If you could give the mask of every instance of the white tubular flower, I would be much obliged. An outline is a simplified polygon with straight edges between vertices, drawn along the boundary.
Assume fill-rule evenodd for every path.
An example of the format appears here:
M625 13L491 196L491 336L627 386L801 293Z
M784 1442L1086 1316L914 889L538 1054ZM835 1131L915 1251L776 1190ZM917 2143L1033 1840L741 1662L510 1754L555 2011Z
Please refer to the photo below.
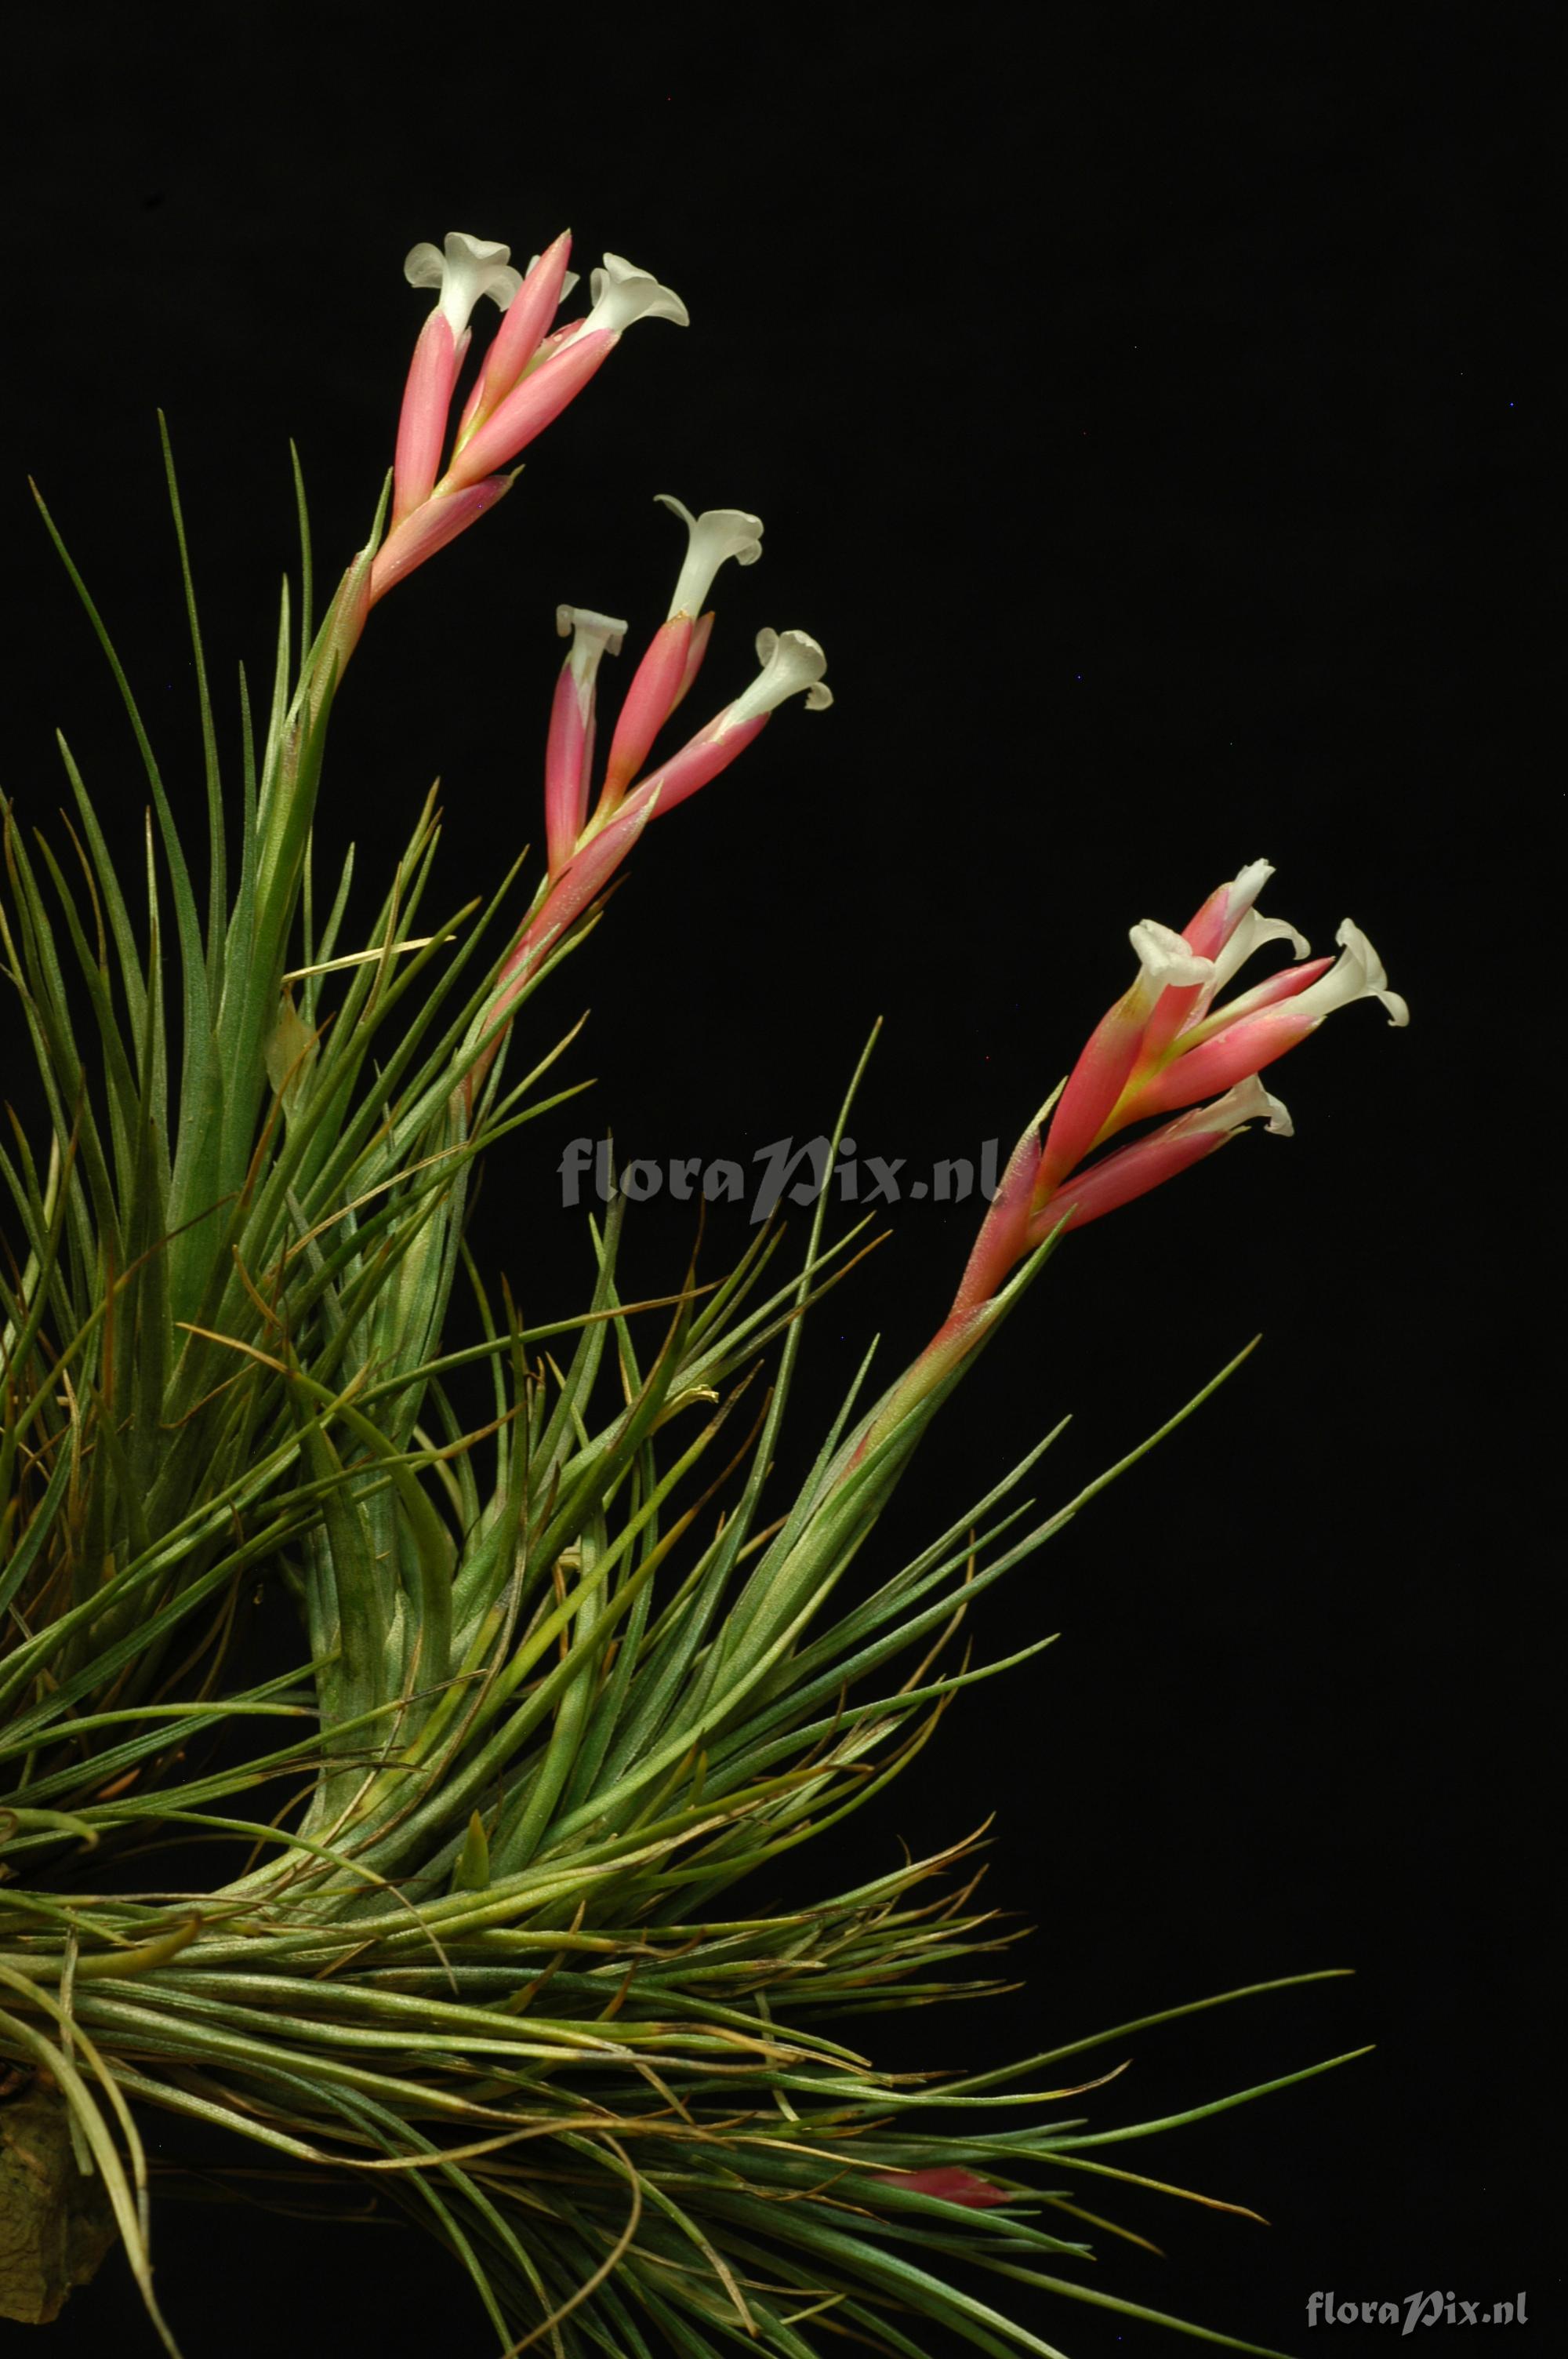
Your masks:
M1291 941L1295 958L1305 959L1310 953L1310 941L1291 921L1263 917L1254 907L1247 906L1229 938L1216 956L1210 999L1217 995L1246 962L1267 941L1282 939Z
M1274 864L1263 858L1246 864L1225 889L1227 918L1232 921L1252 908L1263 886L1275 872Z
M466 332L472 311L481 296L489 295L504 312L522 286L522 275L509 265L509 246L484 241L460 232L449 232L444 238L444 252L427 241L413 247L405 260L405 277L411 286L438 288L438 307L447 320L455 343Z
M1289 1137L1294 1135L1293 1123L1285 1105L1264 1087L1259 1075L1252 1073L1208 1106L1195 1108L1191 1116L1184 1117L1195 1127L1238 1127L1253 1119L1266 1119L1267 1134Z
M623 620L609 617L592 610L579 609L563 603L557 607L557 636L573 639L568 660L580 697L586 697L605 652L619 655L629 625Z
M683 302L674 291L660 285L654 277L618 255L606 253L602 266L590 273L592 308L578 332L579 335L604 331L619 332L642 317L665 318L685 326L690 318Z
M1376 997L1386 1006L1391 1027L1401 1028L1410 1024L1408 1004L1389 987L1385 968L1369 940L1357 926L1346 919L1335 936L1342 954L1332 969L1287 1003L1294 1013L1318 1021L1337 1008L1366 997Z
M722 563L730 557L742 566L752 565L761 555L762 519L738 510L706 511L697 517L674 495L659 495L654 497L685 522L689 536L687 554L665 619L686 613L695 620L704 609L712 582Z
M791 695L805 690L808 710L822 710L834 701L823 679L827 659L821 646L803 631L789 630L780 634L765 628L757 635L756 652L763 669L724 714L714 736L721 737L739 723L768 714Z
M1186 936L1200 952L1213 960L1213 970L1197 1001L1187 1012L1183 1029L1189 1029L1206 1019L1214 1002L1249 958L1266 942L1281 938L1291 941L1297 957L1305 957L1311 948L1304 936L1290 922L1263 917L1254 904L1274 870L1271 863L1260 859L1246 864L1236 877L1211 894L1185 929Z
M1181 988L1207 983L1213 972L1213 962L1193 951L1182 934L1155 920L1143 920L1130 929L1129 939L1141 968L1140 982L1154 994L1168 986Z

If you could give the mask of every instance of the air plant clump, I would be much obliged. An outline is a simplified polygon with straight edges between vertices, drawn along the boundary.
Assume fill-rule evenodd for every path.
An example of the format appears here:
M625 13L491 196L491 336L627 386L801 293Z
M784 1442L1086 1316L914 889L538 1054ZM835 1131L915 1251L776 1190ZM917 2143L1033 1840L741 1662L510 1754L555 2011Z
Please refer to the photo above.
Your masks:
M587 386L640 316L686 321L677 296L608 255L579 319L554 324L573 287L564 234L520 275L505 249L457 233L408 256L406 277L438 294L416 344L375 527L316 622L302 496L301 603L285 606L259 751L245 706L243 777L222 779L171 467L205 750L207 839L199 873L103 623L53 533L124 697L150 795L145 879L125 881L63 738L74 816L69 858L4 805L5 1046L36 1066L42 1113L0 1145L7 1255L0 1262L0 2125L29 2124L0 2314L47 2320L117 2236L166 2349L180 2348L155 2293L144 2121L152 2114L421 2223L465 2270L503 2352L713 2354L743 2346L800 2359L849 2342L919 2359L938 2332L988 2352L1049 2349L1005 2313L1011 2282L1152 2317L1078 2275L1104 2182L1133 2178L1095 2150L1170 2123L1090 2126L1079 2060L1141 2022L969 2077L890 2072L845 2031L855 2017L997 1988L961 1971L1012 1940L976 1901L970 1840L794 1910L749 1912L742 1880L880 1794L962 1689L1037 1655L952 1661L968 1611L1112 1477L1041 1516L1016 1495L1051 1436L911 1560L841 1590L929 1423L1066 1234L1172 1178L1255 1121L1290 1127L1258 1073L1348 1000L1373 995L1406 1021L1367 939L1347 923L1336 964L1257 908L1269 864L1248 865L1183 929L1134 928L1139 974L1018 1146L933 1342L880 1397L857 1379L793 1496L769 1485L810 1306L849 1269L860 1230L829 1241L824 1197L795 1266L770 1222L720 1279L693 1268L658 1302L625 1300L616 1276L624 1198L591 1228L594 1288L576 1318L533 1328L472 1267L462 1232L475 1164L570 1094L532 1002L589 932L640 836L742 756L788 699L827 706L823 650L802 630L761 633L758 670L673 751L654 750L706 665L721 569L761 555L759 518L665 500L687 534L674 592L599 753L599 684L631 625L563 605L567 652L544 734L544 869L521 920L502 919L511 888L429 921L439 822L427 802L365 939L344 948L351 873L317 891L313 838L331 711L373 608L509 492L515 458ZM258 1586L293 1602L294 1661L255 1678L241 1634ZM1242 961L1283 936L1300 962L1225 1000ZM501 322L459 407L473 312L490 302ZM188 1889L192 1846L229 1848L236 1873ZM454 1345L453 1295L471 1284L481 1340Z

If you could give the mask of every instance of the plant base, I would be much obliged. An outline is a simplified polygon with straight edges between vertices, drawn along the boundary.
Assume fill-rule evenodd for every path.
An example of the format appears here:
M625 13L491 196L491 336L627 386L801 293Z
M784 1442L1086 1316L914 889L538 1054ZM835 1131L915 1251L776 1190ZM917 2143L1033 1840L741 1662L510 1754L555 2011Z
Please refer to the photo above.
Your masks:
M84 2175L78 2167L70 2138L67 2106L57 2088L35 2079L0 2104L0 2318L25 2323L46 2323L56 2318L72 2288L89 2280L115 2240L114 2219L102 2177Z

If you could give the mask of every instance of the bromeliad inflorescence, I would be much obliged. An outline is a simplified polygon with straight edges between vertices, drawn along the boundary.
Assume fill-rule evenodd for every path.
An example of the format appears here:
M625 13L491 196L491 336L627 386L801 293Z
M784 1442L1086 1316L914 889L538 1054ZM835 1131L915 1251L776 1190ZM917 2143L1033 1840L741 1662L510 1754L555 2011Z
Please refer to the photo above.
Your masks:
M685 325L689 318L678 295L620 256L608 254L590 277L591 307L583 318L557 330L549 327L558 305L579 282L567 269L571 234L563 232L522 277L509 264L509 247L450 231L441 251L427 243L413 248L404 267L411 285L438 288L438 299L415 346L398 428L390 531L375 556L369 586L372 604L495 505L516 479L503 471L575 399L604 363L628 327L641 318L662 318ZM488 297L503 315L459 422L453 451L444 473L440 470L458 377L471 338L471 313Z
M513 1005L541 953L560 938L604 888L650 821L685 801L729 766L760 735L773 712L795 694L804 694L807 710L822 710L832 702L821 646L803 631L762 629L755 642L761 669L749 686L717 712L682 748L644 776L641 771L657 736L690 690L708 651L716 615L700 608L725 559L750 565L761 555L762 521L739 510L714 510L695 517L679 501L662 494L658 498L688 526L688 548L669 614L654 636L631 683L614 729L599 798L589 815L599 675L603 655L619 653L628 625L612 617L567 605L557 607L557 630L572 643L557 680L546 744L545 800L549 877L505 966L490 1023Z
M1348 919L1338 929L1339 960L1309 957L1306 939L1287 921L1262 919L1255 901L1273 868L1259 860L1213 893L1180 935L1151 919L1133 928L1130 938L1141 967L1135 983L1096 1027L1061 1092L1042 1143L1033 1125L1015 1151L994 1217L982 1231L955 1310L986 1298L1008 1267L1059 1223L1075 1228L1128 1202L1214 1151L1248 1122L1261 1118L1274 1135L1290 1135L1290 1116L1257 1081L1261 1071L1313 1033L1333 1010L1366 997L1381 1000L1395 1027L1409 1024L1407 1004L1389 988L1383 967L1366 935ZM1217 1007L1215 1003L1248 958L1267 941L1289 939L1302 960ZM1093 1164L1086 1160L1128 1126L1221 1093L1212 1103Z
M1067 1078L1022 1135L977 1238L951 1309L925 1350L868 1419L845 1460L851 1466L954 1371L991 1329L1004 1283L1018 1265L1055 1234L1077 1228L1142 1196L1212 1154L1254 1122L1279 1136L1293 1131L1287 1108L1262 1085L1260 1072L1313 1033L1332 1011L1363 998L1379 999L1396 1027L1409 1024L1407 1003L1389 988L1383 966L1367 936L1348 919L1338 929L1339 959L1307 956L1311 945L1292 923L1263 917L1255 905L1273 866L1260 859L1215 890L1182 932L1146 919L1130 931L1139 975L1094 1029ZM1290 940L1300 960L1228 1001L1215 1004L1253 952L1278 939ZM1188 1110L1139 1139L1102 1156L1098 1151L1131 1125L1177 1108Z

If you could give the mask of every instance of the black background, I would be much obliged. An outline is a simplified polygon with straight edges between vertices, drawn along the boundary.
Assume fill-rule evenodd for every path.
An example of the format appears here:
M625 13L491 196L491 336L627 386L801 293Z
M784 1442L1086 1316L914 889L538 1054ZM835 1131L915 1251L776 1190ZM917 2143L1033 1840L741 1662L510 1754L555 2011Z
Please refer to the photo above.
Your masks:
M1270 2228L1147 2196L1121 2210L1168 2257L1102 2244L1102 2280L1130 2297L1275 2347L1382 2350L1391 2330L1305 2329L1306 2297L1530 2296L1534 2341L1549 2336L1560 2275L1532 2220L1543 2145L1545 1541L1529 1486L1554 1437L1536 1351L1555 1331L1530 1211L1543 1024L1528 972L1552 901L1544 743L1529 729L1547 256L1528 129L1547 11L1126 6L1014 19L994 12L391 19L380 11L260 8L151 37L103 11L27 38L11 146L0 528L13 595L0 782L31 820L62 798L50 732L64 723L101 805L140 823L135 750L26 494L34 474L102 603L179 791L194 798L200 749L152 411L169 415L230 756L234 658L267 679L279 575L295 561L286 437L299 441L324 582L365 534L424 302L400 278L406 247L458 225L528 255L569 221L583 270L609 245L680 289L692 327L638 326L592 389L534 450L511 501L378 610L335 721L322 837L388 862L439 772L454 905L534 836L557 599L628 614L637 641L662 615L680 538L653 493L763 516L763 562L725 574L698 719L747 679L758 626L805 626L827 647L833 711L785 710L737 768L644 840L597 942L533 1006L537 1041L592 1005L571 1069L597 1084L490 1173L477 1248L541 1318L587 1291L588 1245L552 1169L566 1140L611 1121L623 1155L735 1157L827 1128L872 1018L886 1020L853 1125L864 1150L923 1167L1015 1135L1129 975L1128 924L1184 921L1212 885L1262 854L1281 872L1265 900L1325 946L1346 910L1368 930L1414 1014L1405 1034L1354 1007L1277 1072L1299 1136L1243 1146L1069 1245L948 1410L890 1521L888 1552L947 1520L1068 1408L1076 1417L1033 1487L1054 1506L1174 1409L1259 1329L1263 1347L1220 1397L975 1613L981 1658L1059 1629L1044 1658L957 1702L901 1786L773 1887L846 1883L993 1819L989 1892L1038 1929L1013 1954L1027 1988L970 2008L857 2027L892 2061L983 2066L1213 1989L1324 1965L1357 1974L1139 2037L1097 2121L1152 2116L1374 2040L1346 2071L1111 2158L1257 2207ZM160 2217L159 2288L188 2354L489 2348L478 2305L435 2250L242 2214ZM816 1321L795 1419L804 1453L875 1331L891 1375L938 1321L968 1250L971 1209L919 1202ZM52 2330L60 2353L155 2348L117 2261ZM1016 2315L1076 2354L1167 2348L1156 2332L1016 2291ZM632 1222L631 1283L674 1283L690 1224L665 1202ZM715 1271L749 1234L739 1209L709 1224Z

